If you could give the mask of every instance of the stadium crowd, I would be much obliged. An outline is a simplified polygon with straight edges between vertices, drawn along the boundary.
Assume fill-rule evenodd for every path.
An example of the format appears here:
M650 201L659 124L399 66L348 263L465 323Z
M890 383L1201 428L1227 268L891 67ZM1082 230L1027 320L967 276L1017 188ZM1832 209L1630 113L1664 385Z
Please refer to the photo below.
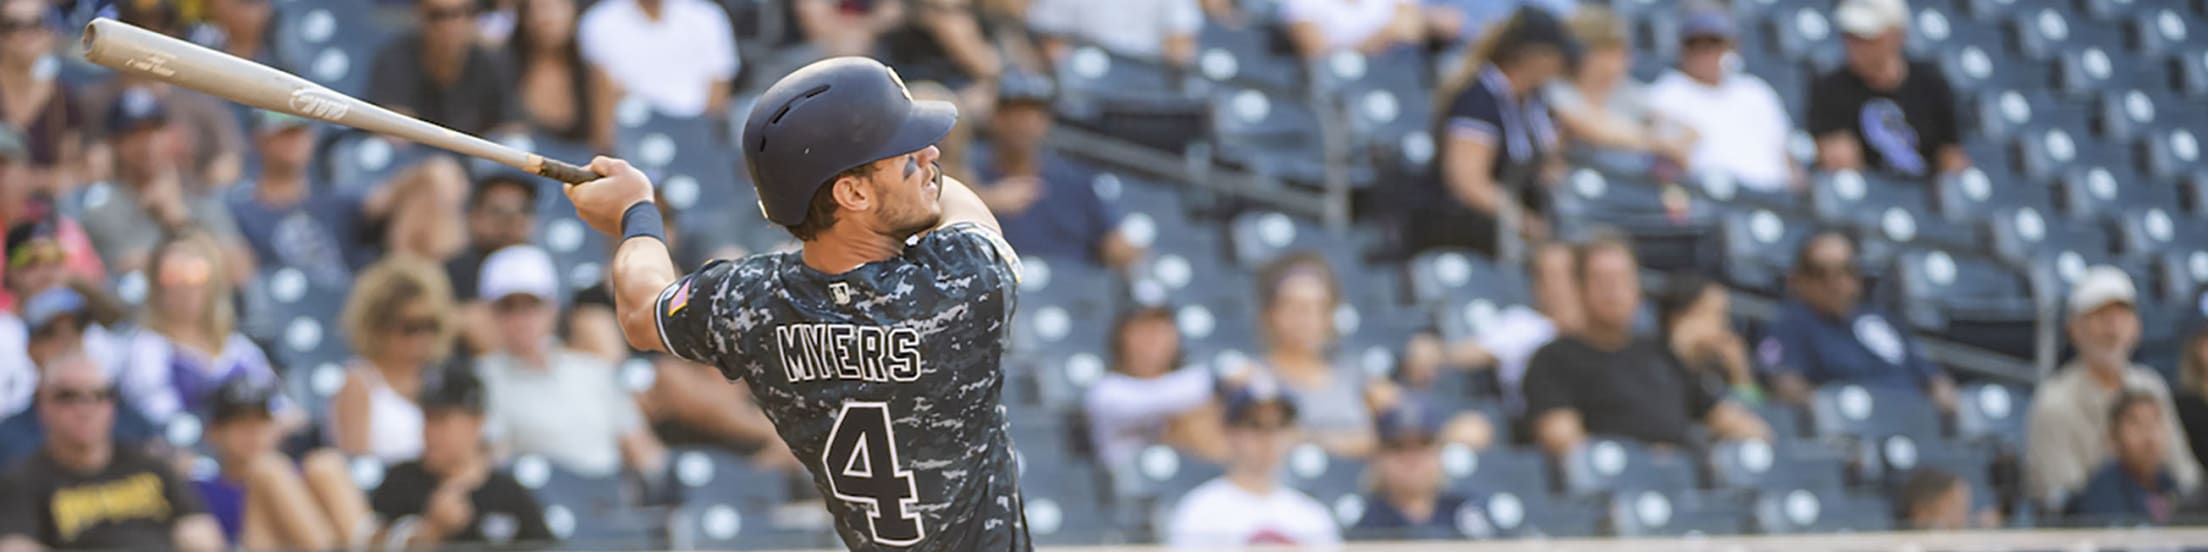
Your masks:
M1760 75L1739 68L1762 28L1725 3L1667 2L1656 16L1558 0L0 0L0 456L0 549L330 549L363 544L536 546L571 537L594 514L549 515L566 479L618 482L623 509L674 508L717 491L694 481L696 451L734 460L778 507L822 500L743 387L726 383L717 369L628 351L601 277L575 278L570 255L603 260L605 244L559 247L556 183L83 65L68 40L89 16L109 16L328 81L329 59L290 37L389 27L347 92L464 132L572 144L577 152L640 153L626 109L661 120L707 121L725 173L741 166L722 127L748 110L741 100L798 63L833 55L876 55L896 68L917 95L958 101L964 124L942 145L947 173L974 184L1022 255L1072 273L1101 273L1109 310L1070 332L1097 336L1104 367L1026 423L1068 430L1021 432L1022 455L1094 465L1102 483L1061 524L1102 526L1067 542L1149 540L1205 551L1249 544L1504 537L1549 515L1551 504L1494 501L1508 489L1463 477L1466 456L1491 466L1531 457L1534 495L1625 496L1650 482L1619 475L1618 461L1685 466L1683 491L1721 487L1723 454L1815 467L1828 454L1832 492L1869 496L1878 520L1857 528L1991 528L2068 523L2169 523L2202 508L2200 448L2208 438L2208 325L2187 325L2170 366L2142 364L2142 310L2164 300L2153 284L2113 265L2085 267L2060 298L2057 341L2069 358L2015 398L2021 441L1992 444L1942 437L1980 410L1989 386L1928 355L1920 333L1874 292L1873 243L1843 225L1809 231L1790 244L1767 320L1744 324L1734 299L1749 294L1706 264L1654 268L1642 243L1559 208L1552 196L1583 169L1683 180L1721 175L1747 192L1802 199L1825 174L1875 174L1924 185L1989 162L1965 148L1972 106L1939 63L1910 55L1915 17L1905 0L1808 1L1840 36L1816 74ZM1158 269L1159 251L1263 205L1227 202L1183 229L1095 183L1110 167L1054 145L1063 68L1095 50L1173 71L1213 72L1198 36L1213 27L1259 30L1294 64L1417 51L1432 99L1430 171L1361 190L1355 232L1380 236L1373 252L1279 251L1231 278L1201 260L1181 275L1249 312L1192 317L1182 304L1118 288ZM1340 314L1376 289L1398 290L1434 257L1491 268L1525 289L1524 304L1495 304L1466 332L1421 323L1381 344L1383 364L1358 357ZM687 263L794 246L788 236L739 240L721 223L753 208L744 183L705 181L725 203L659 203ZM1888 430L1919 438L1911 459L1988 453L1982 461L1896 463L1889 434L1838 445L1807 436L1804 415L1868 408L1873 396L1883 411L1920 403L1928 414ZM325 296L327 332L344 352L331 371L294 353L302 331L267 296ZM1074 370L1065 356L1026 348L1038 361L1004 363L1029 383ZM1333 497L1313 490L1310 456L1357 468ZM1180 489L1155 489L1159 459L1212 467ZM1628 535L1645 508L1608 511L1603 533ZM388 171L343 171L361 151L386 151ZM1441 299L1395 294L1397 313L1442 310ZM1632 23L1664 19L1662 34Z

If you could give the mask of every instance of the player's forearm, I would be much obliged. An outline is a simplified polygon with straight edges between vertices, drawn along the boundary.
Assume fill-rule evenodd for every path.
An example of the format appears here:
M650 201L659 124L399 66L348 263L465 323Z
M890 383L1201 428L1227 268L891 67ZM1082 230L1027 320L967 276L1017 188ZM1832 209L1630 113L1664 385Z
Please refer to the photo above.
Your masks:
M660 240L648 238L632 238L623 242L614 254L611 284L615 294L617 311L623 335L631 348L644 351L664 350L653 310L659 294L680 276L664 243Z

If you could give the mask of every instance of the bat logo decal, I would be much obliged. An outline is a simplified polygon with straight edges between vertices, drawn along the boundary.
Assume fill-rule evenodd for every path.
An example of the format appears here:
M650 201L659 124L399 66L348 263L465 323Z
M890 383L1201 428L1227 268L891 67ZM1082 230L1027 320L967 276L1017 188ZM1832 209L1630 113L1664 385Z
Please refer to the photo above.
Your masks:
M302 88L292 91L288 104L298 115L333 122L341 121L349 112L349 104L334 93L326 90L314 88Z
M132 69L162 77L173 77L177 71L165 65L175 56L159 52L146 52L143 57L135 58L125 61L124 64Z

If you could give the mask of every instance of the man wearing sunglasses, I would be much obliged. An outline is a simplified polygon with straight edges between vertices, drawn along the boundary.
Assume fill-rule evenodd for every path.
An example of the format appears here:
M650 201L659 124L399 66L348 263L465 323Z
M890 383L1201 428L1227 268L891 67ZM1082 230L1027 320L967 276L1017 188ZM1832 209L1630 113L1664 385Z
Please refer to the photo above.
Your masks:
M475 24L477 0L414 0L417 27L414 32L394 39L377 54L371 71L367 100L412 116L469 134L484 135L519 121L518 103L508 69L478 42Z
M46 435L40 450L28 460L15 465L0 482L0 549L21 550L45 548L218 550L225 545L219 523L205 511L195 491L164 462L134 447L119 446L111 434L117 415L114 388L100 368L82 356L68 356L47 364L37 395L37 410Z
M6 233L5 248L0 250L7 272L0 275L0 287L13 302L0 308L0 417L23 412L30 403L34 381L39 339L45 330L60 331L65 328L51 325L50 318L65 310L72 321L80 324L79 331L67 332L76 339L65 352L83 353L102 366L121 358L115 340L95 321L113 321L95 314L120 314L121 309L105 292L103 280L72 275L57 217L18 224Z
M1692 9L1681 24L1681 54L1677 70L1668 72L1649 85L1649 106L1664 117L1691 128L1699 138L1690 154L1689 169L1697 174L1723 174L1749 189L1766 192L1782 192L1801 182L1799 170L1783 147L1793 128L1783 100L1769 84L1751 73L1726 69L1726 59L1733 55L1737 31L1731 14L1722 8L1704 5Z
M1926 360L1912 338L1866 301L1861 277L1857 270L1856 244L1845 232L1825 229L1804 239L1785 283L1789 296L1756 352L1763 367L1771 373L1775 393L1783 400L1806 404L1815 386L1836 382L1916 388L1922 386L1940 408L1951 411L1956 398L1953 383L1945 373Z

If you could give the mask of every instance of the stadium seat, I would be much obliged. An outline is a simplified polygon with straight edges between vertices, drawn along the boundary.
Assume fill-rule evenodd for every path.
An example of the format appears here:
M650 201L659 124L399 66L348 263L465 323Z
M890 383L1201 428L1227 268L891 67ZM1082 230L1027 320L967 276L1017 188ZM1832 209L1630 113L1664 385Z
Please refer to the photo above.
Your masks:
M1066 62L1058 65L1055 77L1061 93L1061 101L1078 98L1084 101L1110 101L1124 99L1147 99L1167 95L1178 95L1180 86L1171 69L1151 61L1120 55L1098 46L1082 45L1072 50L1066 57Z
M2084 110L2062 105L2044 91L2027 87L2020 89L2004 89L1985 92L1976 96L1975 107L1976 119L1983 138L1993 140L2011 140L2030 128L2048 126L2079 129L2087 128L2087 114Z
M2029 286L2024 276L1991 259L1963 253L1932 249L1907 250L1898 256L1898 281L1903 315L1908 329L1946 336L1951 340L2020 358L2031 358L2036 313Z
M523 455L513 459L508 468L515 480L531 493L543 507L547 526L565 546L576 546L580 549L606 546L611 543L648 542L651 523L641 513L630 507L630 493L620 476L588 476L567 471L540 456Z
M2114 243L2103 229L2093 224L2072 224L2029 206L1996 211L1989 219L1989 240L1993 254L2004 262L2020 266L2028 264L2032 257L2046 251L2080 251L2107 252Z
M2071 19L2075 15L2065 2L2021 2L2010 16L2008 22L2022 54L2036 61L2053 61L2064 54L2092 49L2114 50L2122 47L2122 38L2114 26L2099 24L2085 19Z
M1986 44L1961 44L1938 53L1943 74L1949 78L1957 93L1961 94L1998 89L2034 89L2044 87L2051 79L2049 66L2013 59L2001 51L1998 43Z
M2157 5L2150 3L2138 3L2137 9L2128 14L2127 28L2142 52L2149 55L2162 55L2173 54L2208 45L2208 26L2201 25L2199 15L2189 15L2181 8L2170 5Z
M2181 304L2189 304L2201 290L2208 289L2208 247L2197 247L2161 252L2156 263L2158 281L2163 284L2159 292L2164 299Z
M1849 437L1874 439L1892 435L1906 435L1928 440L1941 435L1939 414L1920 389L1848 384L1828 384L1815 390L1811 407L1816 433L1824 437Z
M675 510L669 521L669 540L674 550L749 549L810 549L842 546L840 539L832 531L784 529L774 526L772 510L724 502L715 497L702 497Z
M2184 49L2169 56L2168 62L2173 67L2179 91L2192 98L2208 97L2208 47L2194 47Z
M1922 243L1943 244L1954 247L1974 247L1978 240L1976 234L1966 225L1933 215L1929 195L1922 184L1896 181L1852 171L1842 171L1818 176L1811 190L1811 205L1820 220L1852 226L1862 232L1862 258L1873 266L1883 266L1899 247Z
M1841 55L1840 30L1829 20L1830 10L1815 3L1796 3L1789 9L1782 9L1771 12L1766 31L1770 33L1778 52L1790 60L1819 67L1835 67Z
M1563 490L1570 495L1586 495L1628 489L1674 491L1696 488L1694 463L1676 451L1651 449L1629 441L1606 439L1592 439L1568 453L1560 460L1559 473Z
M1911 24L1908 29L1909 35L1906 45L1912 55L1928 57L1932 54L1959 44L1994 44L1999 42L2001 32L1997 25L1978 20L1958 12L1952 4L1945 2L1917 2L1910 6L1916 10Z
M1959 386L1958 402L1955 414L1957 437L1966 441L1987 440L2012 446L2021 446L2025 433L2025 425L2031 397L2027 390L1997 384L1978 383Z
M2050 192L2039 184L2025 179L1997 179L1989 175L1984 166L1973 166L1962 171L1941 175L1933 181L1935 189L1934 205L1940 216L1952 222L1976 225L1999 211L2030 207L2039 212L2051 212Z
M1500 446L1492 446L1483 451L1475 451L1463 445L1445 445L1442 451L1442 464L1451 490L1469 496L1508 494L1523 496L1545 496L1551 492L1547 461L1543 453L1535 449Z
M1639 176L1601 172L1587 167L1570 171L1564 182L1550 190L1552 223L1556 237L1570 241L1589 239L1600 229L1620 230L1633 238L1633 245L1642 265L1655 270L1678 270L1695 266L1703 262L1707 253L1705 238L1716 225L1723 209L1718 203L1698 198L1679 184L1654 182Z
M1755 500L1752 518L1756 532L1766 534L1782 534L1885 531L1893 526L1892 507L1883 497L1848 495L1834 490L1803 487L1777 490L1758 494Z
M1063 545L1101 542L1117 527L1107 522L1096 474L1086 463L1064 458L1045 459L1040 453L1030 456L1029 452L1037 449L1025 441L1020 441L1021 487L1030 533L1040 544Z
M1770 210L1758 209L1752 211L1727 213L1720 228L1725 250L1723 269L1725 280L1732 285L1767 295L1778 295L1799 244L1811 231L1810 225L1795 221Z
M2094 164L2122 165L2129 157L2124 149L2093 138L2081 119L2077 120L2043 123L2024 130L2014 139L2023 176L2032 180L2046 181L2058 178L2073 169Z
M1319 139L1324 130L1316 112L1300 95L1267 92L1255 87L1226 86L1211 94L1213 131L1220 159L1257 174L1302 183L1319 183L1325 178L1328 156Z
M2172 203L2154 203L2146 207L2134 207L2122 213L2119 221L2120 251L2127 257L2141 259L2151 258L2160 252L2183 248L2208 246L2208 222L2174 213L2163 207Z
M2150 177L2164 179L2183 178L2200 167L2200 144L2193 128L2200 127L2173 126L2163 128L2148 136L2144 143L2145 148L2144 167Z
M1494 305L1531 304L1531 296L1524 271L1516 266L1501 265L1481 254L1463 250L1435 250L1422 253L1413 258L1405 268L1408 278L1413 301L1419 304L1430 304L1447 299L1487 298Z
M2056 199L2074 220L2089 222L2115 219L2118 213L2152 207L2170 207L2178 204L2176 190L2157 182L2140 177L2126 165L2087 165L2073 168L2065 172L2058 181Z
M2093 45L2063 52L2059 56L2055 72L2056 90L2068 97L2081 99L2090 97L2104 90L2130 88L2146 83L2139 72L2123 70L2129 67L2136 67L2138 58L2123 50L2120 44L2106 45Z
M282 54L276 61L283 68L343 93L359 96L366 90L375 56L388 41L400 34L392 26L382 23L370 4L361 2L300 3L277 11L274 21L270 22L274 52Z
M1314 67L1313 78L1321 93L1344 117L1351 146L1359 150L1399 147L1405 136L1426 131L1432 123L1432 84L1425 77L1432 63L1420 50L1403 48L1371 56L1345 52L1325 59Z
M1611 498L1607 518L1611 534L1620 537L1682 536L1687 535L1730 535L1742 533L1747 521L1747 505L1732 499L1732 495L1702 492L1641 490L1621 493Z
M1303 71L1300 62L1286 52L1276 48L1277 40L1274 29L1261 25L1239 25L1207 20L1198 33L1196 67L1198 76L1213 83L1247 83L1282 92L1302 89Z
M1303 251L1316 251L1328 255L1331 262L1340 254L1335 248L1351 248L1349 244L1337 239L1316 221L1269 210L1253 210L1235 216L1228 224L1228 233L1235 261L1243 267L1256 269L1283 255Z
M1222 475L1225 471L1222 466L1184 455L1166 446L1152 445L1139 452L1134 466L1114 483L1121 498L1158 498L1162 504L1171 504L1169 498L1175 498L1201 484Z
M2100 93L2096 102L2095 118L2099 123L2095 129L2102 137L2113 140L2128 142L2144 139L2152 134L2160 120L2158 116L2165 111L2179 111L2185 103L2157 89L2135 88L2111 90Z
M1815 488L1837 488L1842 485L1845 459L1841 454L1816 454L1802 451L1820 450L1812 446L1782 441L1776 444L1760 441L1728 441L1713 444L1707 459L1714 487L1722 489L1769 489L1796 486L1809 486Z
M725 502L747 509L771 507L789 499L790 482L782 472L755 468L750 459L719 448L688 448L671 451L673 474L687 496Z

